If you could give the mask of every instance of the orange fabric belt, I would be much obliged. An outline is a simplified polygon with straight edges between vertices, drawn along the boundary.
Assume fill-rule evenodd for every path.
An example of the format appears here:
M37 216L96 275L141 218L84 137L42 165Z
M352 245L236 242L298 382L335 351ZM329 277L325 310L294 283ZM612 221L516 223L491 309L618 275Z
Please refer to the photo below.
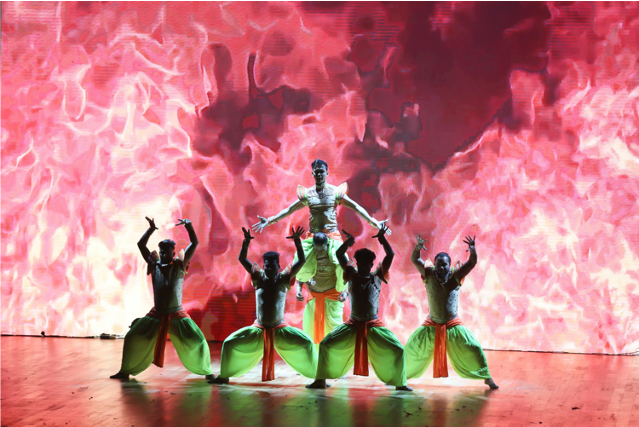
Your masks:
M270 381L274 379L274 355L275 351L274 346L274 329L281 329L289 326L285 320L273 327L266 328L257 321L256 319L252 326L264 330L264 352L262 366L262 381Z
M165 350L169 327L171 320L176 319L191 318L185 310L181 310L170 314L164 315L157 312L154 307L146 316L160 320L160 328L158 334L158 338L156 342L154 354L153 364L159 367L163 367L164 362Z
M462 323L458 316L444 324L439 324L432 321L429 317L421 326L436 327L434 355L433 378L448 377L446 348L447 334L447 329L463 324Z
M312 297L311 299L315 299L314 328L314 335L313 337L314 343L319 344L325 336L325 300L327 299L337 301L341 293L334 288L325 292L314 292L309 289L309 292Z
M345 323L347 325L351 325L356 327L356 338L354 371L354 375L367 376L369 375L368 364L368 357L367 334L369 328L376 327L386 327L381 319L376 319L365 322L357 321L350 317Z

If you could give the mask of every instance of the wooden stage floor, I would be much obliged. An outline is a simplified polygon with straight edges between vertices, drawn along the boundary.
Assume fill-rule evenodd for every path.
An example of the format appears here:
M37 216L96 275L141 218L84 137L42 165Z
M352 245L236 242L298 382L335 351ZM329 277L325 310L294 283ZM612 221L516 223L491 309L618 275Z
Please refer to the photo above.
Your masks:
M188 426L193 425L266 427L271 426L318 427L339 426L462 426L639 426L639 358L632 356L607 356L490 351L486 352L491 372L501 389L491 392L482 382L459 379L452 371L450 378L434 380L430 369L421 379L408 381L414 393L398 392L378 381L374 375L366 378L349 375L347 379L331 380L333 387L327 390L308 390L303 387L310 381L296 374L280 360L276 362L276 380L261 384L261 364L246 375L225 386L208 385L202 377L190 374L181 364L169 342L165 369L153 366L131 381L123 382L107 378L119 369L123 340L71 339L65 338L1 337L1 426ZM214 372L219 373L220 343L211 343Z

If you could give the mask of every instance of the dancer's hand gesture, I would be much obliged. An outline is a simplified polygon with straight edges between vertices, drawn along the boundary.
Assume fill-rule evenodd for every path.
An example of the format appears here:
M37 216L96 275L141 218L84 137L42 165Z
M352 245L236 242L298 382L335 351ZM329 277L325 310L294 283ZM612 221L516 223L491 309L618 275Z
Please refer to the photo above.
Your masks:
M154 220L154 219L147 217L144 218L149 222L150 229L151 227L153 230L157 230L159 228L155 225Z
M259 222L254 224L252 227L253 231L261 233L265 227L266 228L269 224L269 222L268 218L265 218L258 215Z
M382 221L379 231L373 238L377 238L380 239L385 238L385 235L391 233L388 233L388 228L385 224L385 220L383 223Z
M251 235L250 230L246 230L243 226L242 229L244 236L244 241L248 243L251 243L249 242L256 237L252 236Z
M470 247L466 250L469 251L475 251L475 237L477 236L473 236L472 239L470 236L466 236L464 242Z
M419 246L421 251L421 249L425 249L424 245L427 241L427 239L423 238L421 234L415 234L415 235L417 242L417 246L415 247Z
M353 246L355 242L355 237L347 232L343 229L342 230L343 234L347 237L346 241L343 243L349 247Z
M302 235L305 231L305 230L303 227L299 226L296 229L292 228L291 229L292 235L287 237L287 239L300 240Z

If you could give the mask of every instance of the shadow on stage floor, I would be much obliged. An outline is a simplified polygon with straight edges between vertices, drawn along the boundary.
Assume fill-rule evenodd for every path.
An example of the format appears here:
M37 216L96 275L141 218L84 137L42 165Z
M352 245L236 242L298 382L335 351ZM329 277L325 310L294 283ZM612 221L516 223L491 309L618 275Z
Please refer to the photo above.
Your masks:
M294 372L280 360L276 358L275 381L261 383L261 365L227 385L209 385L203 377L190 374L181 364L169 342L164 370L153 366L130 381L111 380L107 377L119 369L123 341L83 339L21 337L1 337L2 371L2 426L136 426L181 426L200 425L262 427L275 426L316 427L337 426L430 426L480 427L501 426L639 426L639 387L639 358L631 356L608 356L486 351L491 372L501 389L491 392L482 382L461 379L451 371L448 379L433 379L431 368L421 379L408 381L414 393L399 392L377 380L371 369L371 377L356 377L351 374L345 379L330 380L331 388L326 390L308 390L303 387L311 381ZM219 373L220 343L210 343L214 372Z

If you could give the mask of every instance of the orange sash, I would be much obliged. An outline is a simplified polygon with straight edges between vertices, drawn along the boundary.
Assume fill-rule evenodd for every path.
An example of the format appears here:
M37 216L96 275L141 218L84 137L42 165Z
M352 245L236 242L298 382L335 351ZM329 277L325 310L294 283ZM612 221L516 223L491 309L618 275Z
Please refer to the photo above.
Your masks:
M367 376L369 375L368 364L368 358L367 333L369 328L376 327L383 327L385 326L381 319L376 319L365 322L356 321L350 317L345 323L347 325L351 325L356 327L356 338L354 371L354 375Z
M341 293L334 288L325 292L314 292L309 290L310 294L315 301L314 328L314 335L313 337L314 343L319 344L325 336L325 300L327 299L337 301Z
M444 324L438 324L432 321L429 317L421 326L435 327L436 331L434 353L433 378L448 377L446 349L447 332L447 328L451 328L462 324L461 320L457 317Z
M164 363L165 350L169 327L171 320L185 318L191 318L185 310L181 310L167 315L163 315L157 312L154 307L146 316L161 320L160 327L155 347L153 363L157 366L162 368Z
M342 238L340 232L338 231L329 232L327 231L322 231L328 238L342 242ZM305 239L310 239L314 237L315 233L313 233L309 231L307 231L305 237Z
M262 381L270 381L274 379L274 355L275 351L274 346L274 329L281 329L289 326L285 320L273 327L266 328L257 321L256 319L252 326L264 330L264 352L262 366Z

